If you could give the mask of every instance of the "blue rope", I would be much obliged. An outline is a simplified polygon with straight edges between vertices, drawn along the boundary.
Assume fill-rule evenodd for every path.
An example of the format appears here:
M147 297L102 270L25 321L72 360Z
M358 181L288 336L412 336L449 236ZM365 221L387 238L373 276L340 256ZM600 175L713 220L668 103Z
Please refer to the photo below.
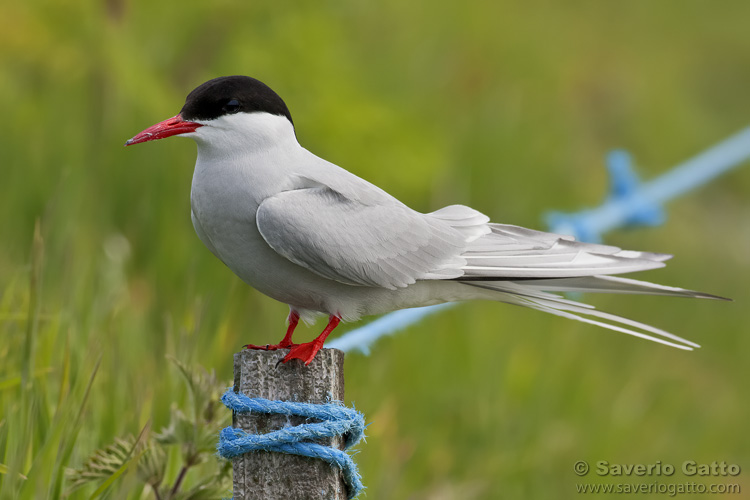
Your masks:
M673 168L655 179L641 182L632 166L630 156L624 151L614 151L607 156L607 166L610 176L610 188L608 198L598 207L573 213L552 212L546 215L547 222L553 232L571 234L584 241L599 242L603 234L621 227L662 225L666 217L662 205L673 199L705 184L722 174L745 163L750 157L750 128L746 128L730 137Z
M314 442L321 439L343 436L345 449L352 447L362 439L365 426L363 414L354 409L345 407L337 402L321 404L275 401L259 398L251 398L241 393L236 393L230 387L222 396L221 400L231 410L238 413L251 413L276 414L301 417L320 420L322 422L302 424L261 435L254 435L230 426L221 431L217 449L220 456L229 459L250 452L259 450L298 455L321 459L341 469L347 489L349 499L356 497L363 488L360 475L355 463L347 453L338 449L321 445Z
M665 222L666 215L662 205L665 200L646 197L642 195L643 185L632 163L632 159L629 153L623 150L614 150L607 155L606 162L610 183L608 197L599 207L570 214L555 211L545 215L552 232L574 235L578 240L592 242L602 242L601 234L617 227L658 226Z
M430 306L398 310L383 316L328 342L326 347L349 352L358 351L365 355L369 355L371 346L380 338L386 335L391 335L411 324L415 323L427 316L452 306L457 303L444 303Z

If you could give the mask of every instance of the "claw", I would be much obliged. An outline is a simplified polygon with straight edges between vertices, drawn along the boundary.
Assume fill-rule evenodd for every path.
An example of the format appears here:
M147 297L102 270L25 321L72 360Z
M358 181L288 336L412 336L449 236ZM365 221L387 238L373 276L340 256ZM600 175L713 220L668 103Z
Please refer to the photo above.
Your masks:
M289 324L286 334L279 344L267 344L262 346L251 344L244 345L243 347L247 349L271 351L274 350L290 348L296 345L292 343L292 335L299 321L299 316L297 312L291 309L288 320Z
M258 350L271 351L281 349L285 349L290 348L296 345L290 342L287 344L283 343L275 344L258 345L250 344L242 346L247 349Z

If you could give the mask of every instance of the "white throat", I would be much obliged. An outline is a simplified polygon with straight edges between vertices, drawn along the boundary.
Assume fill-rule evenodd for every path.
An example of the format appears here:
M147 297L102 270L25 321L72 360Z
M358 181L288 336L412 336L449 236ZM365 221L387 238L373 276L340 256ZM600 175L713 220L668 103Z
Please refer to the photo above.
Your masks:
M204 125L192 133L186 135L194 139L198 146L199 156L204 156L216 158L227 157L240 157L248 155L262 154L270 149L283 148L295 149L299 147L294 131L294 127L286 117L262 112L254 113L240 113L229 115L225 115L213 120L194 120Z

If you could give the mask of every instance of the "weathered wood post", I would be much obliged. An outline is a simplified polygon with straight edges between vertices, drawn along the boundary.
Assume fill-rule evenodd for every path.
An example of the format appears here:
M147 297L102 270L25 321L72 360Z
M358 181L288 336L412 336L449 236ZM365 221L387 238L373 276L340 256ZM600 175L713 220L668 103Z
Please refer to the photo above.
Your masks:
M288 363L279 363L287 351L244 350L234 355L234 391L250 396L282 401L306 402L317 404L344 400L343 352L335 349L321 349L307 367L300 360L293 360ZM301 500L324 499L343 500L347 498L346 489L340 470L319 459L266 451L257 451L234 457L233 462L233 492L235 500L271 500L278 499ZM304 424L305 418L276 415L240 414L234 413L233 426L253 434L264 434L291 425ZM342 439L337 437L319 444L343 449Z

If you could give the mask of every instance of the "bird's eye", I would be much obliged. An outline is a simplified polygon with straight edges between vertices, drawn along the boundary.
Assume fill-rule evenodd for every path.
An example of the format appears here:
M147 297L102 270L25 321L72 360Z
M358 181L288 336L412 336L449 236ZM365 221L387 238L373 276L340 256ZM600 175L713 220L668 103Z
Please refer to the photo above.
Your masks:
M237 113L241 110L241 106L238 100L236 99L231 99L224 105L223 109L226 113L233 114Z

